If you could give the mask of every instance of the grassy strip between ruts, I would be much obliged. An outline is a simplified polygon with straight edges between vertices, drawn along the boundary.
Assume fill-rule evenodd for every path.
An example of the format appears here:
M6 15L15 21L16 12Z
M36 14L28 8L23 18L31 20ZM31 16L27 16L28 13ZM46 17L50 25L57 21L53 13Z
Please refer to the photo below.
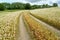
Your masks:
M31 30L30 31L31 36L33 36L35 40L60 40L60 39L57 35L56 37L56 34L53 34L55 33L47 29L45 29L45 27L38 22L29 16L31 15L26 12L25 12L23 16L25 21L26 21L29 26L27 27Z
M24 17L23 16L23 20L26 27L27 31L30 36L31 40L35 40L33 36L31 34L29 26L26 21Z

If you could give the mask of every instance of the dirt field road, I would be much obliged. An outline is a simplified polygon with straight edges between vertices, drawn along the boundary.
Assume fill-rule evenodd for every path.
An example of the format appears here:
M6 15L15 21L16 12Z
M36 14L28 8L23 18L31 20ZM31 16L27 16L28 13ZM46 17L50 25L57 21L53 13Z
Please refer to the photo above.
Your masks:
M19 28L20 35L18 40L31 40L26 28L23 21L22 16L22 14L20 17Z

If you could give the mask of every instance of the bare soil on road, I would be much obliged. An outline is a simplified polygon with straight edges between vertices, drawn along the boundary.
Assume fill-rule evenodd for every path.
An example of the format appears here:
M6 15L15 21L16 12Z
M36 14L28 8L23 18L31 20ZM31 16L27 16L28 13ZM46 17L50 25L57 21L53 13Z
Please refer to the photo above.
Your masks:
M26 28L23 21L22 16L21 14L20 18L19 27L19 32L20 32L18 40L31 40Z

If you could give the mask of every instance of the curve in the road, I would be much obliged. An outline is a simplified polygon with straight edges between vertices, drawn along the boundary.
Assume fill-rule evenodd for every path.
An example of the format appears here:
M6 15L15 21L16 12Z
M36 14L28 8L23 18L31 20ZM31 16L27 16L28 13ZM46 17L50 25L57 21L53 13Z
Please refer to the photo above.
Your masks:
M59 36L60 38L60 30L58 30L52 26L47 24L47 23L44 22L38 19L31 15L30 15L33 19L37 21L43 25L48 29L52 31L58 35L56 36Z

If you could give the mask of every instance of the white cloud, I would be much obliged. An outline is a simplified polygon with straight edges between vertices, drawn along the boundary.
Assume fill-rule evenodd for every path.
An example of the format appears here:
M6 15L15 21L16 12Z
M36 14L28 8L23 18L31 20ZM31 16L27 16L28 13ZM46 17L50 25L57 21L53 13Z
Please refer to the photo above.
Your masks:
M51 6L52 3L56 3L60 4L60 0L0 0L0 2L7 2L11 3L14 2L18 2L29 3L33 5L34 4L39 4L37 5L44 4L50 4Z
M42 0L25 0L32 3L37 2Z
M39 4L37 5L44 4L49 4L50 5L54 3L59 3L57 1L59 0L40 0L42 1L38 1L30 4Z

